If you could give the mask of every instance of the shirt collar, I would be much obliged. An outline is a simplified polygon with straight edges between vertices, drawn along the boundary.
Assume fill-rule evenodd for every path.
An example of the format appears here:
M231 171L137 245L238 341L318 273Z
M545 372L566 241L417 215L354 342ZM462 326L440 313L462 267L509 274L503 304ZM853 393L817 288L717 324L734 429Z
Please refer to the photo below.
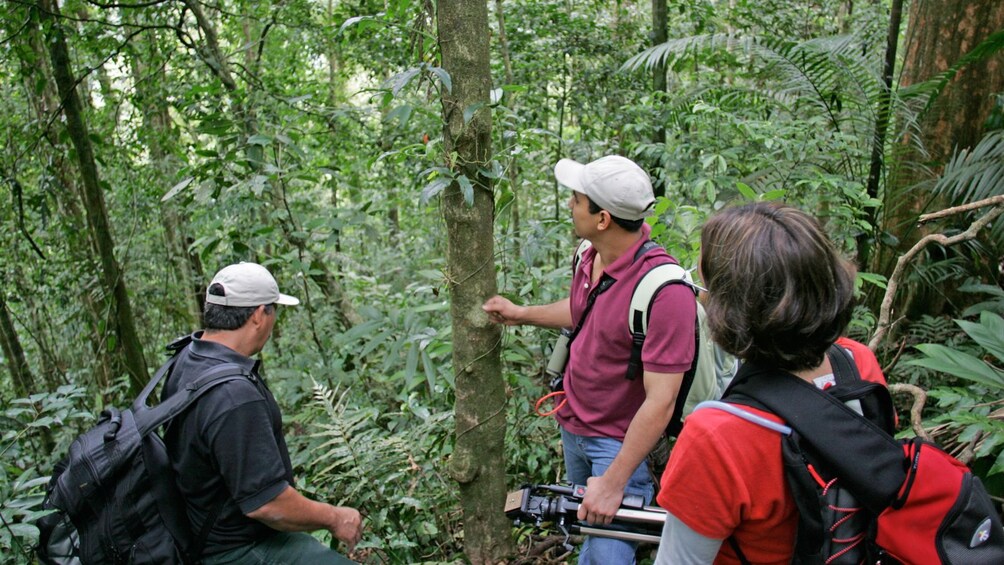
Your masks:
M604 272L608 275L616 279L622 278L626 271L630 269L635 260L635 256L643 244L650 239L651 227L648 223L643 223L640 229L641 237L619 257L611 264L605 267Z
M192 340L190 346L193 353L200 356L216 359L222 362L237 364L253 373L257 374L258 372L260 361L243 355L219 343L202 339L204 333L203 329L192 333Z

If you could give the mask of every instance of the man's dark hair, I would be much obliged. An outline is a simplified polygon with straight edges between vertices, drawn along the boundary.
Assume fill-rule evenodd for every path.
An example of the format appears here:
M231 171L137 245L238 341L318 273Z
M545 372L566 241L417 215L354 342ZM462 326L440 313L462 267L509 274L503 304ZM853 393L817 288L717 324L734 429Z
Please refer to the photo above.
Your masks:
M644 218L636 220L628 220L611 215L612 221L623 229L629 232L637 232L641 227L644 222ZM588 209L590 214L597 214L603 209L590 198L586 196L588 203Z
M203 327L207 332L239 329L245 324L257 308L257 306L247 307L225 306L206 302L203 314ZM209 287L208 294L225 297L225 289L218 283L214 283ZM267 304L265 308L265 314L271 314L275 308L275 304Z
M815 218L793 207L777 203L754 203L721 211L710 218L701 231L701 274L708 291L705 303L711 336L722 348L744 360L768 365L790 371L810 370L822 363L827 348L842 334L850 320L853 306L854 268L841 258Z

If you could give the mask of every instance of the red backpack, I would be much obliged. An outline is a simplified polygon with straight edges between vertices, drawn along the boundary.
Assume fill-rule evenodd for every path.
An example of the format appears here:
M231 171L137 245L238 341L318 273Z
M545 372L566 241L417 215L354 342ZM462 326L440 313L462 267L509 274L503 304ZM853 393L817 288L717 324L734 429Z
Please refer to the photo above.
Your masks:
M788 372L745 363L722 399L729 403L705 403L753 421L755 417L735 404L749 405L772 412L785 420L781 436L786 479L800 513L793 563L844 564L877 563L995 565L1004 564L1004 530L999 514L981 482L965 465L932 443L915 438L900 440L893 438L893 406L886 387L862 380L848 353L836 345L828 352L837 385L823 391ZM748 563L733 537L729 542L742 563Z

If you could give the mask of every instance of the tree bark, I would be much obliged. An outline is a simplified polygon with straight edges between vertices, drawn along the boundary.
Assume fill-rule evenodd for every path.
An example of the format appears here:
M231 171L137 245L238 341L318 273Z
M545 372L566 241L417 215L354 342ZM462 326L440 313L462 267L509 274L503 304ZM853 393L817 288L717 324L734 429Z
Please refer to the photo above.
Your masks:
M438 6L438 36L443 68L452 76L452 91L443 90L444 150L451 170L458 176L465 175L473 187L473 203L468 202L459 183L455 182L443 193L442 204L448 235L447 275L451 296L451 317L453 328L453 361L456 389L456 445L449 469L451 476L459 483L465 528L464 539L466 557L473 564L495 563L512 552L513 546L508 522L500 511L506 496L504 450L506 400L499 353L501 329L489 321L480 305L497 291L494 263L493 216L493 196L490 180L479 174L477 170L491 159L491 118L488 106L491 80L489 61L489 34L487 4L482 0L442 0ZM467 124L464 119L464 112L474 104L484 104Z
M885 145L891 113L891 100L892 84L900 32L903 0L892 0L888 27L886 51L883 72L883 89L878 102L877 117L872 142L869 174L866 185L867 195L873 199L878 199L882 171L884 167ZM858 237L858 260L863 264L868 264L875 235L874 230ZM873 226L877 224L876 211L873 207L868 207L869 223Z
M33 375L28 365L19 339L2 292L0 292L0 342L11 376L14 390L16 397L28 397L35 389Z
M927 155L915 151L916 141L908 136L902 140L897 150L896 166L890 170L883 198L882 229L898 241L897 245L884 245L873 259L871 271L882 273L891 273L897 257L909 249L928 232L917 226L917 216L935 207L941 207L946 203L934 201L927 182L938 176L955 151L974 147L985 133L983 124L993 108L994 100L992 94L1004 91L1004 54L998 53L963 67L947 84L920 119L920 141ZM998 0L926 0L911 3L908 20L901 88L928 80L947 70L994 32L1004 27L1004 13ZM899 312L911 317L924 313L938 314L944 304L940 296L923 296L910 292L904 296Z
M652 0L652 6L653 46L662 44L667 41L667 9L666 0ZM653 100L657 107L662 107L667 89L666 63L661 62L653 66ZM653 136L653 144L664 145L666 141L666 134L665 125L657 122ZM653 189L656 197L665 196L665 184L660 175L655 178Z
M77 91L64 32L59 21L58 5L52 0L38 0L40 19L48 24L48 48L53 72L61 98L68 133L75 150L81 179L82 194L87 218L88 228L97 247L104 290L111 298L111 321L118 341L113 349L121 354L133 389L137 392L145 385L149 377L141 345L136 330L123 272L115 256L114 244L108 219L104 197L86 123Z

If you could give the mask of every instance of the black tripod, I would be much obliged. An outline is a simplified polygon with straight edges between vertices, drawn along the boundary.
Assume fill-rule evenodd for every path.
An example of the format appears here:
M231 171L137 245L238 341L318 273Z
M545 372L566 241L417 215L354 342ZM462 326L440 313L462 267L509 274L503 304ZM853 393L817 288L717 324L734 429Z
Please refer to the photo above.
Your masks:
M568 541L571 535L587 535L639 542L658 544L667 513L661 508L644 505L642 498L635 495L625 496L620 508L615 514L612 523L608 525L593 525L577 520L577 512L585 494L585 487L578 485L528 485L507 495L504 513L518 525L526 522L541 528L550 523L565 535L564 547L571 552L572 548Z

